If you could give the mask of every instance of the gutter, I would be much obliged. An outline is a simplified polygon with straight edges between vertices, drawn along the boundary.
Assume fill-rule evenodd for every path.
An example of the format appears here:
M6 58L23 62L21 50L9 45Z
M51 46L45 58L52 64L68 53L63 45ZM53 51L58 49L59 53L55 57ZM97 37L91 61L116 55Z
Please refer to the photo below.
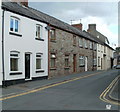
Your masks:
M5 10L3 10L2 13L2 64L3 68L2 66L3 78L3 87L5 87L5 75L4 62L4 16Z

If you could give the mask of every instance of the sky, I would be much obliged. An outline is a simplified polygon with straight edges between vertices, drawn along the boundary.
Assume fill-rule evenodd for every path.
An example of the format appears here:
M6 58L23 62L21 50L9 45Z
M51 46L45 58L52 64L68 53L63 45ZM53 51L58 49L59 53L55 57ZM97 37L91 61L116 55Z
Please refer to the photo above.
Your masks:
M88 24L96 24L96 27L97 31L101 32L103 35L107 36L110 42L110 45L114 48L118 46L118 2L29 2L29 6L41 11L45 13L63 21L69 24L71 24L71 20L72 20L72 24L76 24L81 22L83 25L83 30L86 30L86 32L88 28Z

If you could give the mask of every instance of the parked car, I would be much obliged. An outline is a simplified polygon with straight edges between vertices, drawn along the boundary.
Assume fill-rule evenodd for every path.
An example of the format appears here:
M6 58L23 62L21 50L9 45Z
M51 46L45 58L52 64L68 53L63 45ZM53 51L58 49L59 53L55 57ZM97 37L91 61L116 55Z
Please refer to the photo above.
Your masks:
M113 65L113 68L116 68L117 65Z
M118 65L117 64L116 69L120 69L120 65Z

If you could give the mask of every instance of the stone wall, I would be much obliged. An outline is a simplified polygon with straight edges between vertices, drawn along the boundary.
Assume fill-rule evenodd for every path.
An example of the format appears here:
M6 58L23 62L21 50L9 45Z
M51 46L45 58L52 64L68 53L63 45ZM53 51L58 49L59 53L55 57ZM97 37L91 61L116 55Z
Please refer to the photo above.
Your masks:
M94 57L97 57L97 52L93 50L90 50L89 46L88 49L84 48L85 47L81 48L79 45L79 38L81 37L76 36L76 45L73 45L73 34L71 33L69 33L59 29L55 29L56 33L56 40L52 41L50 41L49 46L49 54L51 53L55 53L56 55L56 65L55 69L53 69L49 68L49 78L53 77L57 77L59 76L72 74L77 73L83 72L85 71L85 67L84 66L82 67L79 66L79 55L87 56L88 58L88 71L94 70L92 69L94 68L95 71L96 69L96 67L93 67L93 56L94 54ZM65 54L68 54L69 56L69 68L65 68ZM76 54L76 70L74 73L73 67L74 69L73 65L74 67L73 60L73 55ZM49 60L50 62L50 59Z

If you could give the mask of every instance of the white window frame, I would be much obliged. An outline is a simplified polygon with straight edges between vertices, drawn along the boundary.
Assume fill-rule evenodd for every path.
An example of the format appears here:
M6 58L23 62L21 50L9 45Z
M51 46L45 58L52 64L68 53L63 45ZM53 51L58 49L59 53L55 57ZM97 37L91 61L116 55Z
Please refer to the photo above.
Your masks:
M83 39L81 38L79 38L79 46L82 47L83 47Z
M16 51L11 51L10 54L10 68L10 72L18 72L20 68L20 53ZM16 71L12 70L11 69L12 68L11 65L11 59L18 59L18 64L17 62L18 66L17 64L17 70Z
M43 26L39 24L36 24L36 38L39 39L43 39ZM38 31L38 26L40 30ZM38 32L40 33L38 36Z
M87 46L88 43L86 39L84 39L85 48L88 48L88 44Z
M93 49L93 42L90 41L90 49Z
M95 57L93 60L93 65L96 66L97 64L97 59Z
M10 32L15 33L20 33L20 19L16 17L11 16L10 19L10 27L9 28ZM15 21L18 21L18 31L15 30L16 25ZM13 21L13 32L11 29L11 18Z
M79 66L84 66L85 64L85 60L84 56L79 56ZM81 62L82 62L82 63L81 64Z
M43 61L42 63L43 59L42 56L43 58L43 54L41 53L36 53L36 71L42 70L42 67ZM37 68L37 59L40 59L41 64L40 62L41 65L40 66L41 68Z

